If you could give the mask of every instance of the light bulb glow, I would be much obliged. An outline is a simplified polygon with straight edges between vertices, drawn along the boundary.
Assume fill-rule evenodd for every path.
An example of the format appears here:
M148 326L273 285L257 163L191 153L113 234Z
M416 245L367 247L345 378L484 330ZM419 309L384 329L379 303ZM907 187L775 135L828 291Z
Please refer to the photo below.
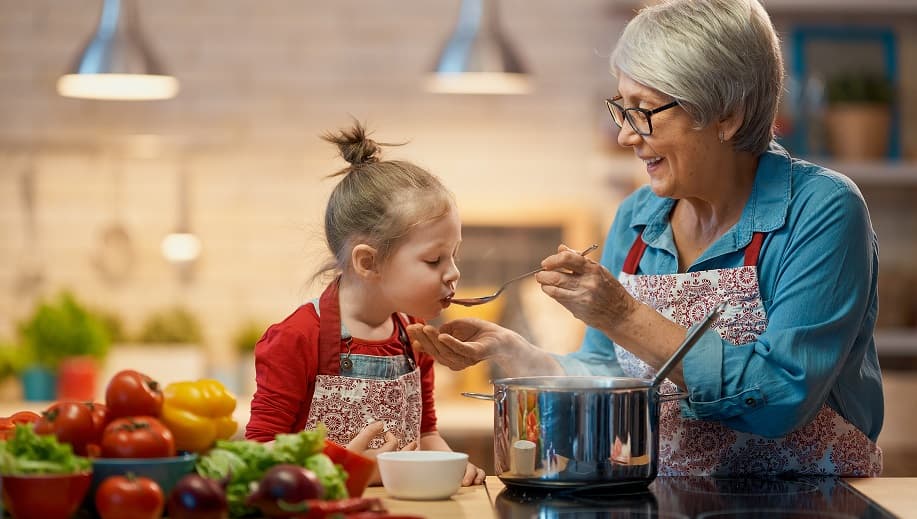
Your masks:
M429 76L426 83L427 90L434 93L473 94L526 94L533 90L528 75L519 73L485 72L460 72L458 73L434 73Z
M175 97L179 89L179 83L175 77L163 75L137 74L87 74L67 74L59 78L57 84L57 91L61 96L77 98L115 100L150 100L167 99Z
M161 249L162 253L166 259L174 263L189 262L194 260L201 254L202 246L200 239L195 235L191 233L171 233L164 238L161 245Z

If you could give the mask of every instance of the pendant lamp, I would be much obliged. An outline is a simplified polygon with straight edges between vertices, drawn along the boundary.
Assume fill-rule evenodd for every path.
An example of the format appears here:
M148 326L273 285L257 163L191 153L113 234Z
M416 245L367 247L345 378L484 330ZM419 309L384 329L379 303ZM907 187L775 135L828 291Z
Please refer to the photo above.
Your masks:
M58 79L57 90L61 96L78 98L116 100L146 100L169 99L177 94L179 87L177 79L164 71L149 45L143 37L139 21L136 0L103 0L101 12L96 30L85 46L68 73Z
M497 94L522 94L532 91L529 75L512 45L500 28L497 0L462 0L457 25L441 52L435 67L426 84L427 90L438 93Z

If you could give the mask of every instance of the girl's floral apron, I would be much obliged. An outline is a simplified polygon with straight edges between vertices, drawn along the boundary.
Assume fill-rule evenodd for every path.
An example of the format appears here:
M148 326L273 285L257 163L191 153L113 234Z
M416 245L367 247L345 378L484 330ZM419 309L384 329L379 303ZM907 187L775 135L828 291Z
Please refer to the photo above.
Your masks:
M384 422L386 431L392 432L399 440L399 448L419 438L422 406L420 376L400 314L394 316L400 339L405 348L404 355L383 357L366 355L351 355L349 350L351 337L341 324L338 291L338 279L325 290L319 301L313 301L320 320L319 349L319 367L309 414L305 428L312 429L321 421L327 429L327 438L345 446L368 424L380 420ZM370 442L369 448L377 448L384 442L380 436Z
M823 405L812 421L784 437L773 439L730 429L719 422L682 418L678 401L661 403L659 426L660 475L724 475L747 474L770 475L786 473L856 476L878 476L882 467L881 449L864 434L827 405ZM646 246L641 235L637 237L625 261L619 280L632 296L652 307L672 321L686 327L698 322L723 300L730 306L713 326L723 339L737 345L753 342L766 328L767 318L759 291L756 265L764 235L756 232L746 251L743 267L663 275L636 275L637 268ZM624 372L631 377L652 378L656 370L617 344L616 355ZM662 383L669 393L675 391L674 384L667 379Z

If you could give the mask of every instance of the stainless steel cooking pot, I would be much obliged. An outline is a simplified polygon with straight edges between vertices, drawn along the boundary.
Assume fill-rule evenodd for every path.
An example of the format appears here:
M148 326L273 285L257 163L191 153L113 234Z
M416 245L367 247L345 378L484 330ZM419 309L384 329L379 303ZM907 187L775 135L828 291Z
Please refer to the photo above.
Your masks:
M684 393L662 395L650 380L618 377L589 377L546 376L497 379L494 383L494 395L481 395L494 401L494 459L496 475L506 484L545 487L564 487L599 484L648 485L656 477L658 460L658 419L660 402L682 398Z
M659 394L660 383L702 334L716 319L724 308L721 304L689 333L685 340L652 380L618 377L568 376L540 376L497 379L493 381L494 394L463 393L472 398L492 399L494 403L494 455L496 475L508 486L552 487L578 487L590 485L629 486L645 487L655 479L658 467L658 439L659 409L662 402L683 398L686 393Z

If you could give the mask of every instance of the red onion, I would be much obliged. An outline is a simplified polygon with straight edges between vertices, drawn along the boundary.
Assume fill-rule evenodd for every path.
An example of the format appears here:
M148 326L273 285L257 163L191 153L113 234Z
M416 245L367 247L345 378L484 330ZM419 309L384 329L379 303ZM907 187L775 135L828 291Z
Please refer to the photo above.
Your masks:
M291 512L300 511L299 507L305 507L305 501L324 498L324 489L314 472L301 466L290 464L280 464L272 467L266 472L246 501L246 505L259 508L266 516L289 516Z
M168 519L228 519L229 515L225 489L220 482L194 474L189 474L180 479L170 493L168 503Z

